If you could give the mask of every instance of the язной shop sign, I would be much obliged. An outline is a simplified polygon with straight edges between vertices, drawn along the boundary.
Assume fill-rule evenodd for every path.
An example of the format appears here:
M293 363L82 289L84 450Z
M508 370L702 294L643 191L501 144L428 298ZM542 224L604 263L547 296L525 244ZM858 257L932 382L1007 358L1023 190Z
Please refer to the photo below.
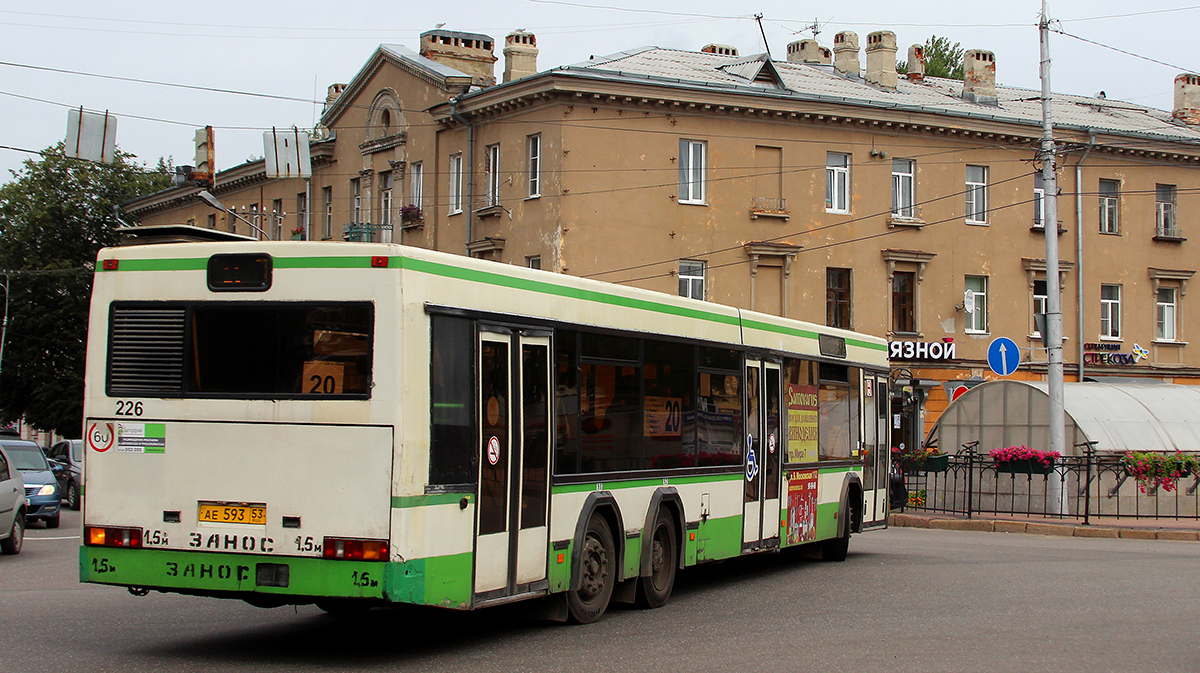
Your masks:
M889 360L922 360L949 361L955 359L955 345L952 341L946 342L888 341L888 354Z

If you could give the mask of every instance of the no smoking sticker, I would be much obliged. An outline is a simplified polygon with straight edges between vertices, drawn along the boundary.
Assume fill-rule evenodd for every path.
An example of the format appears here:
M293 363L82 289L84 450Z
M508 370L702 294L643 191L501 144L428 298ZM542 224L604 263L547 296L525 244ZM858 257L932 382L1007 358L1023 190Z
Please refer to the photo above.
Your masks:
M487 447L487 457L490 464L494 466L498 463L500 456L500 445L497 437L493 436L488 440Z

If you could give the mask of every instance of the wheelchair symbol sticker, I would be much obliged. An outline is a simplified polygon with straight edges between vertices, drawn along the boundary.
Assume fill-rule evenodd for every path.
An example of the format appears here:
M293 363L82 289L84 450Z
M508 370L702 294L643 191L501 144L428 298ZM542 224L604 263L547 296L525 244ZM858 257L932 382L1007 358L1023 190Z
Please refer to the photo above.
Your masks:
M757 475L759 470L757 462L756 454L753 447L753 436L747 435L747 459L745 471L747 481L753 481Z

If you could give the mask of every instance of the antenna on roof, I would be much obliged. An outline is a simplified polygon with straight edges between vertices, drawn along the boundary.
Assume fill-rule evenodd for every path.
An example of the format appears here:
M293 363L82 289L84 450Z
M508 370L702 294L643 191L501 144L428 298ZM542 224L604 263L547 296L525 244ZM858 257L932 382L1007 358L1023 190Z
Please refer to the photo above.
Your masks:
M754 15L754 18L758 24L761 33L763 38L764 44L768 57L771 57L769 45L763 28L762 23L763 14L759 13Z
M814 18L814 22L810 25L804 27L804 29L811 30L815 40L819 35L821 30L820 24L817 18Z

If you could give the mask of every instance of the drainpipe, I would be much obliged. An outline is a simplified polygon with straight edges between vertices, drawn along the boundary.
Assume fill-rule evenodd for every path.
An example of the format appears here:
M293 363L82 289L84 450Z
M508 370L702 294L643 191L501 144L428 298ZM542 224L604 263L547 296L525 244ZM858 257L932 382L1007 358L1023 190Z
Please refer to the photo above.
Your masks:
M1075 166L1076 212L1076 248L1077 280L1077 333L1078 337L1077 350L1078 361L1077 376L1078 382L1083 382L1084 374L1084 281L1083 277L1084 265L1083 261L1082 208L1082 165L1095 145L1095 130L1089 129L1089 144Z
M473 187L474 165L474 142L475 130L472 122L460 114L457 110L458 100L457 96L450 99L450 117L460 123L467 125L468 131L467 189L466 201L464 209L467 220L466 229L466 242L469 246L473 235ZM466 251L467 256L471 255L468 247Z

